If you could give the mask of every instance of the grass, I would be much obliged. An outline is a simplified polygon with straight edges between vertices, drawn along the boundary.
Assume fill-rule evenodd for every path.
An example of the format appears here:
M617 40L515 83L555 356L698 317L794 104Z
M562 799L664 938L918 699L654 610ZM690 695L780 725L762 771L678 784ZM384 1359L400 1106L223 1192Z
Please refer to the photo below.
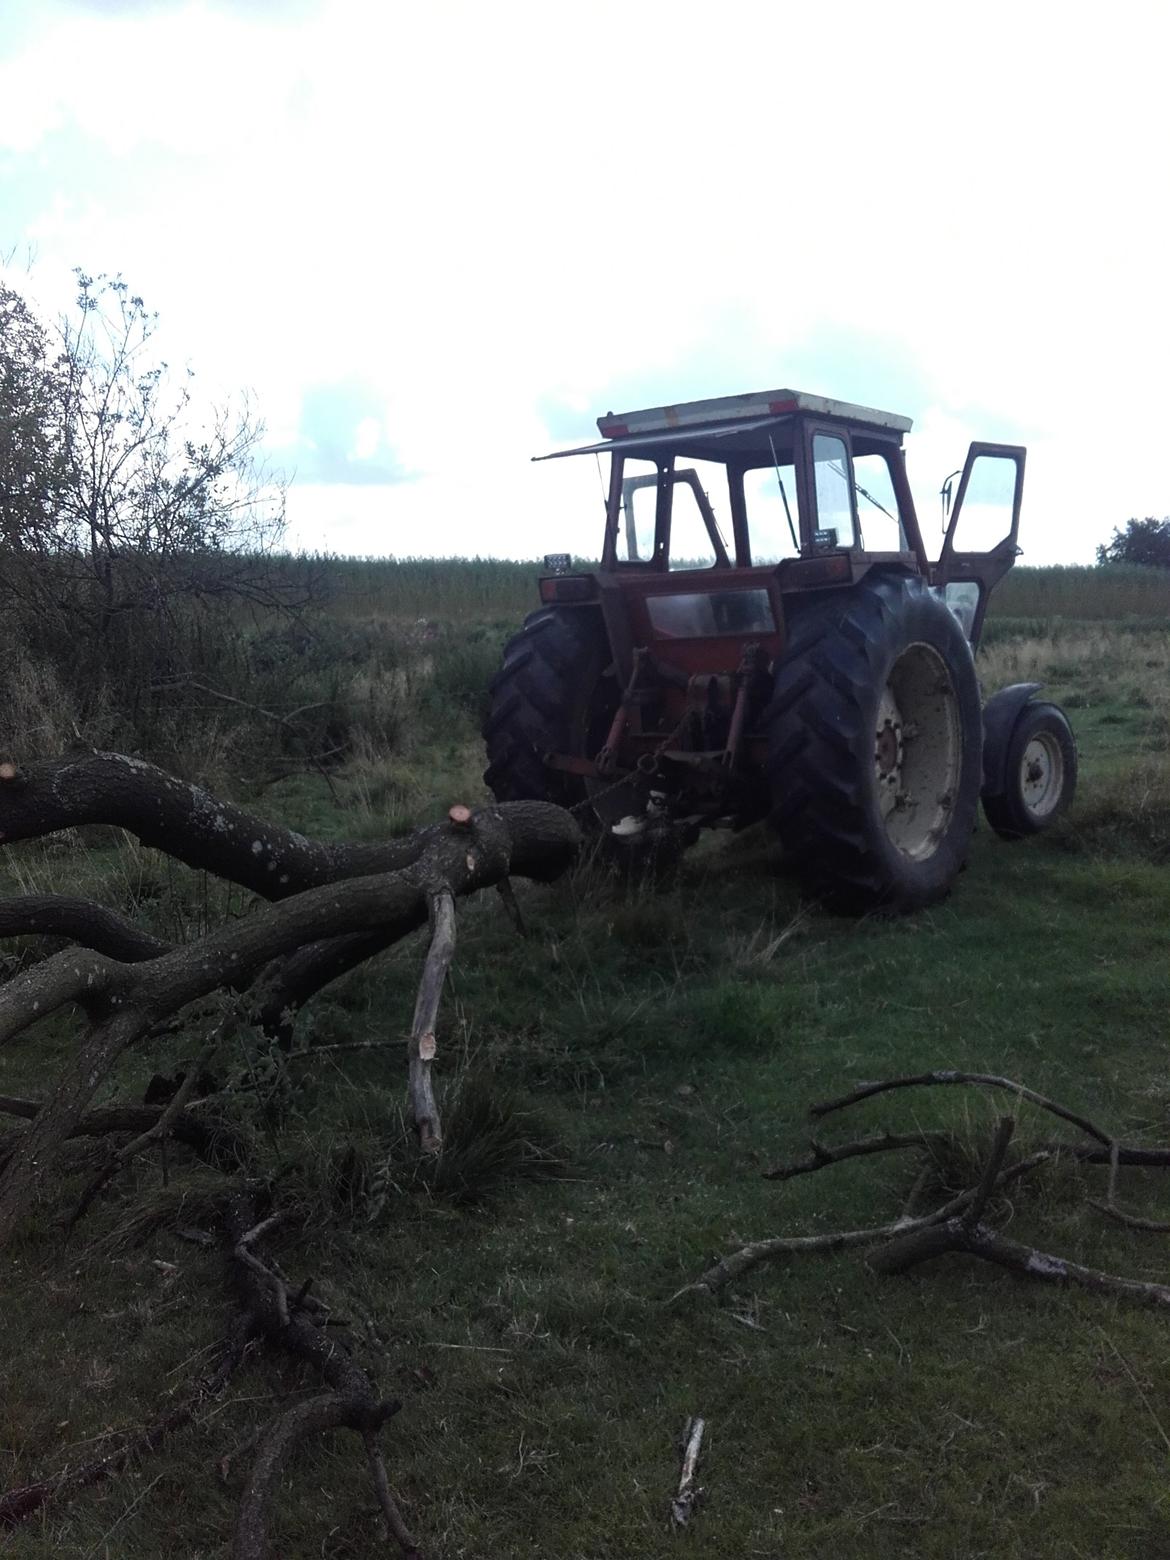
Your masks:
M651 893L578 872L565 884L519 889L531 936L518 940L494 895L460 906L459 950L440 1021L440 1063L454 1131L448 1184L395 1172L377 1221L353 1217L355 1185L398 1141L403 1075L397 1047L296 1061L264 1142L298 1220L278 1244L281 1265L355 1316L362 1348L405 1407L386 1433L392 1482L429 1555L456 1557L739 1555L777 1557L989 1556L1145 1560L1170 1554L1165 1512L1170 1338L1163 1316L1036 1286L956 1258L901 1279L878 1279L851 1253L756 1270L719 1307L664 1304L718 1253L745 1239L877 1223L900 1210L914 1175L907 1159L857 1161L787 1183L763 1182L760 1169L804 1151L807 1105L863 1078L946 1066L1006 1073L1146 1142L1170 1138L1170 1070L1165 1061L1170 883L1157 831L1167 819L1167 631L1032 622L1029 608L980 657L984 685L1035 676L1072 707L1084 783L1075 813L1052 836L1010 847L980 828L967 870L947 904L910 920L846 922L803 905L758 835L705 838L670 886ZM113 1426L141 1423L196 1370L225 1324L217 1257L174 1233L201 1218L210 1176L181 1162L160 1205L157 1164L145 1160L73 1236L33 1221L0 1282L0 1480L9 1485L79 1457ZM8 1539L13 1556L225 1557L246 1457L222 1481L213 1471L299 1378L258 1360L221 1404L141 1466ZM299 775L265 790L260 805L326 837L386 832L478 795L473 654L409 746L358 749L337 777L338 807L319 776ZM5 853L9 886L82 887L173 930L244 910L224 892L106 834ZM339 1437L304 1454L283 1491L272 1553L358 1558L384 1552L355 1448ZM1086 1205L1105 1173L1060 1166L1000 1210L1012 1235L1116 1272L1164 1278L1160 1238L1107 1225ZM314 1038L330 1042L391 1038L409 1023L421 948L416 940L353 975L315 1004ZM974 1162L1004 1101L951 1088L878 1098L817 1128L830 1141L887 1126L950 1127ZM694 1412L710 1423L701 1476L710 1500L683 1535L667 1531L678 1435ZM75 1039L59 1024L0 1051L0 1090L33 1093ZM1126 1206L1165 1217L1168 1190L1157 1175L1128 1173ZM174 1039L156 1056L131 1057L118 1088L129 1095L183 1051ZM93 1146L79 1146L61 1208L92 1171ZM1021 1139L1051 1135L1048 1121L1023 1108ZM409 693L426 710L434 674L419 673ZM938 1169L949 1185L962 1155Z

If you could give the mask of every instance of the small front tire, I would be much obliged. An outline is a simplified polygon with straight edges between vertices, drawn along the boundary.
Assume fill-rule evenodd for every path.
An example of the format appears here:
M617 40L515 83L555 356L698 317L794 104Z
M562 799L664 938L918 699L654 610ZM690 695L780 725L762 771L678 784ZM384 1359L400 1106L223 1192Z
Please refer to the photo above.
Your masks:
M996 795L983 794L982 803L987 822L1002 838L1013 841L1046 831L1068 808L1075 793L1077 774L1077 750L1069 722L1058 706L1045 702L1025 704L1011 729L1003 768L1004 790Z

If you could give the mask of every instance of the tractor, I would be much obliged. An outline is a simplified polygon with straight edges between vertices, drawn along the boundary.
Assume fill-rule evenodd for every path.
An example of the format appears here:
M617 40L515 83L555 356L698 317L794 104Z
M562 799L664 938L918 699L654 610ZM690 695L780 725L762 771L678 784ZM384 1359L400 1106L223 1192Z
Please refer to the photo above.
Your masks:
M929 559L906 474L903 440L912 421L894 414L787 389L602 416L599 442L540 458L609 457L600 564L577 569L566 554L548 555L539 582L540 605L506 646L486 718L487 784L499 800L544 799L569 807L616 846L632 847L667 830L692 840L705 825L738 828L769 818L809 894L844 912L909 912L941 900L964 865L980 801L995 832L1013 841L1042 832L1070 805L1078 760L1070 725L1057 705L1035 701L1036 682L1005 686L982 705L974 658L992 591L1015 562L1025 462L1023 447L977 442L943 487L943 540L937 561Z

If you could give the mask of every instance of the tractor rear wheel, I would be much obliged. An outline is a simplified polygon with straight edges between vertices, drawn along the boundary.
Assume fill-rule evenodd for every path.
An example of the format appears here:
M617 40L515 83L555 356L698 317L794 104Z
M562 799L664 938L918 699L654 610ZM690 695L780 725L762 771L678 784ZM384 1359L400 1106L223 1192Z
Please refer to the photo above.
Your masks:
M620 696L604 630L594 611L546 606L529 615L522 629L505 646L503 665L490 684L490 708L483 728L488 760L485 782L499 801L546 800L571 808L586 798L585 782L579 777L552 769L544 761L546 753L559 753L591 758L603 745Z
M952 612L916 578L874 573L848 591L797 603L767 714L773 821L808 890L832 907L852 912L880 909L895 913L915 910L944 898L964 864L973 828L981 781L982 716L971 650Z

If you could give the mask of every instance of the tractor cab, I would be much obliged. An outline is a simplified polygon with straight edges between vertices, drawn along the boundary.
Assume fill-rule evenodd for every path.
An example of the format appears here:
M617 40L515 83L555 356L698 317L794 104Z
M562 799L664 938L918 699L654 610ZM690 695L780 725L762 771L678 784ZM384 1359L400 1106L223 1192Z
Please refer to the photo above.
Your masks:
M960 480L939 560L931 563L906 475L903 436L913 426L907 417L789 389L607 415L597 421L602 441L545 457L551 459L581 454L610 455L606 521L594 600L611 596L633 611L646 638L708 639L751 632L773 635L782 627L785 596L801 591L853 584L874 567L902 569L938 587L963 621L969 639L977 641L990 591L1015 558L1024 465L1023 448L973 444L963 471L949 479L948 498ZM549 603L582 598L583 578L563 578L567 563L553 556L548 565L559 576L541 581L542 599Z

